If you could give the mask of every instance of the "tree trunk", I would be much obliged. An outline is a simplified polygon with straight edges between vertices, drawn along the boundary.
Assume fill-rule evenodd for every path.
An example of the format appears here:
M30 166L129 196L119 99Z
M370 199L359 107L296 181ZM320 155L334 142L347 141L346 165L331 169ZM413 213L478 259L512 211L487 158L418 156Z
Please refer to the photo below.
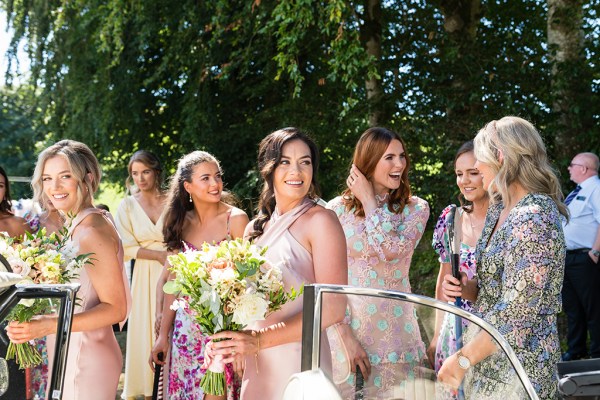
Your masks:
M361 41L368 54L374 58L379 65L382 54L382 13L380 0L366 0L365 3L364 21L360 29L360 35ZM381 80L374 77L368 77L365 82L367 98L369 105L369 113L368 117L370 126L376 126L381 125L383 112L382 110L383 90Z
M470 75L471 68L464 67L477 65L471 61L476 56L475 41L477 37L477 28L481 19L481 0L442 0L439 6L444 16L444 28L450 40L450 46L454 47L454 57L448 58L450 65L451 76L449 84L452 88L451 93L457 97L446 107L446 115L450 121L455 120L460 126L467 127L459 121L465 119L480 111L481 105L477 103L473 103L470 98L477 80Z
M583 22L583 0L548 0L547 36L551 66L552 110L555 115L555 153L561 160L568 160L578 151L582 150L582 136L591 128L592 118L586 103L591 97L591 76L585 57Z
M478 52L476 46L477 30L482 15L481 6L481 0L441 0L438 4L444 18L444 29L448 36L448 40L443 44L445 56L444 60L447 64L446 69L449 77L444 90L447 105L445 110L448 123L448 132L452 132L453 138L459 143L472 137L472 132L477 128L471 126L475 121L483 108L480 101L473 101L473 95L481 91L477 86L481 72L477 67Z

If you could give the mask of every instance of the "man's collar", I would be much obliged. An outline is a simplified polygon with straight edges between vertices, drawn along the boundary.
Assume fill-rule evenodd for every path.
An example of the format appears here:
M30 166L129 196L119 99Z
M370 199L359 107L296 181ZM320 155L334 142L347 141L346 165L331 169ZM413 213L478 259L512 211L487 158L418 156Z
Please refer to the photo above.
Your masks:
M582 189L587 187L593 184L600 179L597 175L596 175L589 177L580 183L579 184L582 188Z

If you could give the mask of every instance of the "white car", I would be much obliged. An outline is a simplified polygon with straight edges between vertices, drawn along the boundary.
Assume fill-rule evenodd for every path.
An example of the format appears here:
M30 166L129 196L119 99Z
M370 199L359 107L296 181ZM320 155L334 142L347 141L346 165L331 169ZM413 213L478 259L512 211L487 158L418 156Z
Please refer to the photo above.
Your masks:
M468 322L468 327L463 336L466 343L474 330L482 330L488 333L498 350L490 357L501 372L492 378L495 384L484 387L491 377L479 376L479 369L475 367L468 368L459 393L459 398L470 399L528 399L537 400L538 396L513 350L508 343L493 326L480 318L457 307L428 297L395 291L334 285L306 285L304 289L304 302L302 348L302 372L291 377L285 391L284 400L309 399L368 399L373 398L426 400L431 399L446 398L448 387L437 381L436 375L425 356L420 362L416 374L413 367L410 373L397 372L394 381L398 384L388 389L383 397L380 390L374 395L373 388L361 387L360 379L352 378L344 382L329 371L325 372L320 366L321 345L328 342L327 336L321 328L321 312L323 308L323 297L336 293L337 301L350 300L352 296L366 296L375 297L387 307L401 305L404 310L414 310L413 319L417 319L423 347L427 348L434 333L436 312L439 318L449 314ZM341 382L358 384L348 393L340 394ZM406 312L396 320L389 322L403 324ZM499 384L502 390L486 390ZM336 357L335 348L330 352Z

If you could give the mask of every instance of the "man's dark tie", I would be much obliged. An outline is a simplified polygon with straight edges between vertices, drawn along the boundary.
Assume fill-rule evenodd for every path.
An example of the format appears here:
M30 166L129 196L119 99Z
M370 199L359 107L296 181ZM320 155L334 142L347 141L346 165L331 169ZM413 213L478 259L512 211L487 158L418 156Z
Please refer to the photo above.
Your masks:
M577 185L575 189L569 194L565 200L565 204L568 205L569 205L571 201L575 198L581 189L581 185Z

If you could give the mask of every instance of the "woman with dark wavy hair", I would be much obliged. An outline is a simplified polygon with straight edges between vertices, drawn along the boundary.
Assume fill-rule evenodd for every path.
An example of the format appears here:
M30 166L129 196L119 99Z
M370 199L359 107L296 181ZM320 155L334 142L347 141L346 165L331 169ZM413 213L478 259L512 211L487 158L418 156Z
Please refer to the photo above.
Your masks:
M346 182L347 188L341 195L330 202L327 207L335 211L346 235L348 266L348 281L351 286L399 290L410 293L411 289L408 276L412 256L415 248L423 234L429 214L428 202L412 195L408 178L410 163L405 143L397 133L380 127L366 129L356 144L352 165ZM362 296L350 296L348 302L351 324L340 323L328 331L335 352L334 377L344 398L354 399L355 373L358 365L364 378L364 398L396 398L402 381L414 376L425 356L425 346L421 339L418 322L411 304L392 303L388 300Z
M244 211L229 204L223 189L222 171L218 159L204 151L193 151L180 159L177 170L172 178L166 202L163 227L164 242L168 250L172 252L183 251L187 248L198 249L205 243L213 243L242 237L248 218ZM168 379L168 398L174 400L211 398L200 390L200 382L203 375L200 369L203 361L204 347L209 339L203 335L190 309L179 309L175 312L170 307L175 299L174 295L164 294L162 290L165 282L171 276L166 263L157 285L157 317L159 334L151 354L151 363L165 364L157 358L159 353L167 354L170 345L170 360ZM239 391L239 380L234 379L232 365L226 367L228 400L235 400ZM172 340L168 339L172 327Z
M266 258L269 263L281 268L285 289L299 289L303 284L316 283L346 284L347 270L344 234L334 213L317 204L317 180L318 152L315 144L307 135L295 128L285 128L274 132L263 139L259 146L258 165L264 182L259 204L260 215L246 227L245 236L254 239L257 245L267 247ZM224 362L231 362L236 359L245 359L245 368L242 385L242 399L281 399L287 382L291 375L301 371L302 298L299 297L268 316L266 320L257 322L243 332L223 332L213 335L212 339L231 339L211 343L212 351L225 356ZM345 302L326 298L323 314L323 327L328 326L341 320L344 314ZM329 347L325 342L321 352L321 365L327 367L332 363Z
M7 232L9 236L14 237L23 235L26 231L30 232L32 231L25 219L14 215L12 211L12 205L10 193L10 185L7 174L4 169L0 166L0 232Z

